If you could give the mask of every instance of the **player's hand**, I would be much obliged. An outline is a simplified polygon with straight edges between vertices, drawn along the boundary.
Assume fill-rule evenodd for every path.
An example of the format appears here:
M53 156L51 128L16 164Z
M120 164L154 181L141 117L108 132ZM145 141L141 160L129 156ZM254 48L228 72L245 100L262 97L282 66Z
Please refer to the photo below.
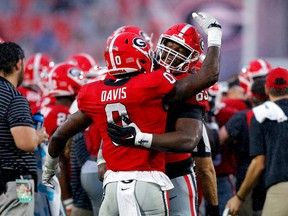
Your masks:
M142 133L136 124L130 121L130 119L125 116L121 116L122 120L127 124L127 126L121 127L117 125L109 123L108 124L108 129L107 127L108 134L110 137L114 145L119 146L119 145L130 146L135 145L139 146L139 145L144 147L146 148L150 148L152 141L152 134L146 133Z
M108 124L108 129L107 129L109 137L110 137L112 141L115 146L123 145L126 146L130 146L135 144L136 132L136 128L140 131L138 127L134 124L137 127L133 127L133 126L130 120L126 117L122 117L122 120L129 126L123 127L119 126L115 124L109 123Z
M54 189L55 187L53 179L53 176L59 174L60 172L59 161L59 157L55 158L52 158L47 152L46 159L46 160L44 164L44 167L42 175L42 181L43 185L44 185L50 188Z
M99 164L98 167L98 177L101 182L103 182L104 178L104 175L107 169L106 168L106 163L101 163L103 164Z
M213 46L221 47L222 31L220 23L216 20L216 18L209 14L204 12L198 12L200 13L193 12L192 15L193 18L208 36L208 47Z

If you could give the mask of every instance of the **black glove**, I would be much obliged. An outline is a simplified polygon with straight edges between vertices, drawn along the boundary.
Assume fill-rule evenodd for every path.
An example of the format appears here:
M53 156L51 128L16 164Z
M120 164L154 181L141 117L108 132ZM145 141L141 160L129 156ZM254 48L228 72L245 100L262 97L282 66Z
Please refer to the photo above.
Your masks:
M117 146L121 145L128 146L134 145L135 142L136 132L135 128L132 126L123 127L110 123L108 123L108 129L107 127L108 134L112 141L115 146Z
M134 146L132 145L141 146L146 148L150 148L152 143L153 135L149 133L142 133L136 124L130 121L130 119L125 116L122 116L121 118L123 122L124 122L129 126L125 126L121 127L117 125L110 123L108 123L108 129L107 127L108 134L112 141L115 146L123 145L124 146Z

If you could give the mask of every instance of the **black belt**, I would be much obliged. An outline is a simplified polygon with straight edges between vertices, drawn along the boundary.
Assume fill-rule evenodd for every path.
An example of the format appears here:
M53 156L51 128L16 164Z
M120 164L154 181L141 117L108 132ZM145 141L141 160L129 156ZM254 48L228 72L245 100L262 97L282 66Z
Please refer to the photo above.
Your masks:
M37 176L36 172L33 176L33 174L25 173L21 173L17 170L16 170L9 168L1 168L0 171L0 177L1 175L0 182L0 194L4 191L6 190L6 183L9 182L14 181L17 179L21 179L34 180L35 190L36 192L37 190Z
M20 178L27 179L34 179L33 174L22 171L9 168L1 168L0 170L0 174L1 178L5 180L6 182L11 181L15 181L15 179L22 179ZM35 175L37 175L36 172Z
M181 176L190 174L192 173L191 169L192 163L192 157L188 157L188 158L181 161L169 163L166 163L165 169L166 173L167 176L171 179Z

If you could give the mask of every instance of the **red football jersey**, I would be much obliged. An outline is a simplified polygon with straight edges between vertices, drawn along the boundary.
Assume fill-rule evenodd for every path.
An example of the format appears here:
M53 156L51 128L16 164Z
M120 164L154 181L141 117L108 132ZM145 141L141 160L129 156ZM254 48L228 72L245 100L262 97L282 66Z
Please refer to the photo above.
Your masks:
M41 108L46 106L54 104L56 102L56 98L54 96L46 95L47 96L43 96L41 99L41 100L40 104Z
M19 91L25 96L29 103L30 105L32 115L33 114L40 110L41 93L31 89L20 86L16 89Z
M95 123L94 123L87 128L84 133L87 149L91 156L93 156L97 158L99 149L100 148L101 140L102 140L101 137L100 131Z
M202 107L204 111L205 110L209 103L208 98L209 100L208 93L206 90L203 90L197 94L193 97L186 100L185 103L185 104L189 104L194 105L198 107ZM192 155L189 153L184 154L180 154L166 153L165 155L165 159L166 163L171 163L181 161L186 159ZM178 80L187 76L192 75L188 73L183 73L176 76L174 77Z
M52 104L41 108L41 113L43 114L44 118L44 126L46 129L47 134L49 134L50 138L57 128L65 122L70 114L69 109L69 107L59 104Z
M190 104L192 104L200 106L206 109L209 105L209 98L207 90L202 90L202 91L198 93L193 97L186 100L185 103ZM193 74L187 73L183 73L176 76L174 77L178 80L184 78L184 77L192 75L193 77Z
M238 99L224 98L226 99L222 99L219 106L218 111L215 117L219 127L222 127L233 115L234 114L239 111L244 110L249 108L247 104L243 100L239 99Z
M107 169L115 171L150 171L155 170L164 172L164 152L155 151L150 149L120 146L116 147L112 142L107 132L107 122L113 122L120 125L123 124L119 116L127 114L131 121L136 123L142 132L158 134L164 133L167 114L164 110L162 104L162 100L165 94L169 92L173 87L176 80L172 75L161 70L150 73L141 74L129 79L124 79L117 81L107 80L88 83L82 87L78 95L78 108L84 112L93 119L100 131L103 142L102 150L103 156L106 161Z

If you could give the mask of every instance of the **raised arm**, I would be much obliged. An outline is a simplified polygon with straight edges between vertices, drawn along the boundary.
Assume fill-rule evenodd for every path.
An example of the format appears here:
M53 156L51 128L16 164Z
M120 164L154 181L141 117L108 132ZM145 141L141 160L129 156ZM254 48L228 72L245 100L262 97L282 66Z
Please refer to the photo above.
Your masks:
M220 25L214 17L209 14L205 13L193 13L192 15L194 19L204 31L208 36L208 42L207 40L208 47L206 56L204 60L201 68L199 72L183 79L177 81L172 91L165 96L164 102L168 104L177 102L182 101L186 98L189 98L195 95L202 90L207 88L217 82L219 77L220 71L220 60L221 54L220 50L221 46L222 30Z

